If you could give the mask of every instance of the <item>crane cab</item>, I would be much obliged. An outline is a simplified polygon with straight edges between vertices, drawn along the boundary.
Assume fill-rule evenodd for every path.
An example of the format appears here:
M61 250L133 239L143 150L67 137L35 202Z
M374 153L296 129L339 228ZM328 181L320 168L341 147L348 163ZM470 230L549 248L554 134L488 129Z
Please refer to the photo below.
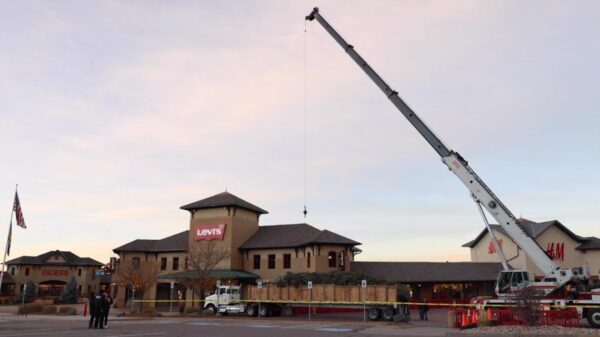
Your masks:
M526 270L504 270L499 273L496 284L495 291L498 296L506 296L530 284L529 275Z

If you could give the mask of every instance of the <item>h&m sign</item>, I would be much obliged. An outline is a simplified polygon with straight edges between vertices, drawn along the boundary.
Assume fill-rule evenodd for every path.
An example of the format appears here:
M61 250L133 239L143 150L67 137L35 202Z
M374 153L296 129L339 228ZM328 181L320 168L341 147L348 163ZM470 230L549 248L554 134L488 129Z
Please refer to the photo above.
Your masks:
M548 242L546 252L552 259L556 261L557 260L564 261L565 253L564 242L560 243L561 242Z
M495 254L496 252L496 247L493 241L491 240L490 240L488 248L488 254ZM500 247L501 250L503 245L503 241L502 239L498 239L497 241Z
M223 240L226 228L226 224L213 224L209 225L199 225L194 228L194 236L195 240Z

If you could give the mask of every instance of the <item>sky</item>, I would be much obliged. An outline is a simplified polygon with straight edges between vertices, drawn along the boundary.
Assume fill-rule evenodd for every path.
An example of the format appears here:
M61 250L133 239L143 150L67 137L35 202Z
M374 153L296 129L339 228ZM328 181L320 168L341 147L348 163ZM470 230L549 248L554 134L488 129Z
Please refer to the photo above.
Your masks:
M307 223L362 242L359 261L469 261L469 250L460 246L481 232L484 225L468 192L424 140L316 21L305 23L304 18L314 6L451 149L459 152L515 215L535 221L558 220L579 235L600 237L600 145L597 140L600 124L600 43L599 1L382 1L208 1L3 1L0 13L0 154L3 159L0 180L0 246L5 243L16 183L28 229L14 228L10 259L60 249L107 263L113 249L135 239L160 239L189 228L189 214L178 207L226 190L270 212L260 218L260 225ZM308 218L301 213L306 202Z

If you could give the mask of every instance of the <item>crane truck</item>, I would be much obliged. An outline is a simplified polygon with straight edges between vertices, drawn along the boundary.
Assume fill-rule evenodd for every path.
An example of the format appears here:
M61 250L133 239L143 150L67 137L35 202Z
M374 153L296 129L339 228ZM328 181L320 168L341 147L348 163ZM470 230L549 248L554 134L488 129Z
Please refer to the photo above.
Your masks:
M547 298L543 301L550 306L571 305L577 306L579 314L588 320L593 327L600 328L600 288L591 290L591 300L580 300L552 299L547 295L555 294L562 290L566 285L587 280L587 273L584 267L563 268L556 264L531 236L523 229L520 222L475 172L461 155L444 144L405 102L401 99L396 91L392 89L336 30L327 22L316 7L304 18L308 21L316 20L380 89L391 102L406 118L416 129L439 155L444 165L448 167L468 189L488 228L491 231L483 209L487 211L507 234L528 256L533 262L545 275L539 283L529 279L529 273L525 270L514 270L502 259L504 269L498 275L495 289L498 296L497 303L510 303L517 289L527 286L532 286ZM496 244L497 252L501 248Z

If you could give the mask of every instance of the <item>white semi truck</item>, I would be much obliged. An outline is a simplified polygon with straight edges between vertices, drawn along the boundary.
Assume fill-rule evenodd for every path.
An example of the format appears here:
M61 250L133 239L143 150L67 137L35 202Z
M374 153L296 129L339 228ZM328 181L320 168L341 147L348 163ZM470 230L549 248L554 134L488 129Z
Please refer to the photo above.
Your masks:
M347 43L342 37L323 17L316 7L305 19L309 21L316 20L333 38L379 88L392 103L418 131L440 156L442 161L460 180L467 188L480 211L485 223L489 227L483 208L494 217L497 222L507 234L528 256L544 274L544 278L539 282L530 281L528 271L511 269L502 257L504 268L497 277L496 292L499 298L492 301L496 303L510 304L511 296L517 288L528 285L534 287L547 296L563 290L566 285L579 282L588 282L586 269L582 267L567 269L556 264L537 243L521 226L519 221L474 171L460 154L448 148L398 95L369 65L355 50L353 46ZM600 328L600 288L591 290L591 300L570 299L545 299L544 304L548 307L558 307L562 305L570 305L577 306L579 314L588 320L593 327ZM496 244L496 250L500 252L500 247Z
M222 286L218 283L216 293L206 297L203 308L214 313L227 314L243 314L262 317L271 316L278 316L293 308L301 308L306 309L310 312L312 308L327 308L364 310L364 316L370 320L409 321L409 311L407 305L395 305L390 303L408 301L408 297L396 286L390 285L367 285L343 286L316 284L314 286L310 283L302 287L267 285L263 287L262 283L258 285L228 285Z

